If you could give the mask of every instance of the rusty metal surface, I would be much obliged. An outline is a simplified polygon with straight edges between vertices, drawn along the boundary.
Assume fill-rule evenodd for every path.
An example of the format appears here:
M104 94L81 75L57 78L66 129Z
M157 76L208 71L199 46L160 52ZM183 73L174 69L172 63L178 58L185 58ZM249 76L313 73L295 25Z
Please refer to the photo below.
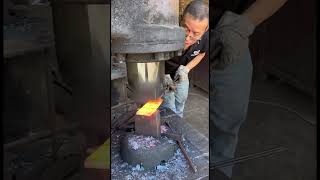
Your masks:
M118 0L113 0L111 3L111 21L112 51L114 53L148 53L161 52L176 51L183 48L184 36L184 29L178 26L179 21L178 14L178 0L165 0L161 1L153 0L140 0L136 1Z

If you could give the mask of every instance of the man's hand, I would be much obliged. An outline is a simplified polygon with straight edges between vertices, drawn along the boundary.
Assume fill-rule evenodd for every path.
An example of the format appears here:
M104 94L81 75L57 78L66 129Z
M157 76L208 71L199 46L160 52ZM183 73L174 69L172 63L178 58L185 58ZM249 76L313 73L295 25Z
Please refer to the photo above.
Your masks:
M181 64L175 74L174 80L177 81L188 80L188 74L190 70L188 67L182 65Z
M244 16L240 15L227 11L221 18L215 29L211 33L210 37L211 39L210 46L211 46L210 50L214 51L220 46L221 49L217 58L217 52L216 51L214 57L211 57L212 51L210 55L210 59L215 58L213 61L217 68L223 68L227 65L235 62L241 58L246 51L245 51L248 47L249 40L249 36L254 32L255 26Z
M164 85L168 85L173 83L173 81L170 75L171 74L165 74L163 79L163 83Z
M166 92L171 91L175 91L176 88L174 83L170 75L169 74L165 74L164 78L163 79L163 85Z

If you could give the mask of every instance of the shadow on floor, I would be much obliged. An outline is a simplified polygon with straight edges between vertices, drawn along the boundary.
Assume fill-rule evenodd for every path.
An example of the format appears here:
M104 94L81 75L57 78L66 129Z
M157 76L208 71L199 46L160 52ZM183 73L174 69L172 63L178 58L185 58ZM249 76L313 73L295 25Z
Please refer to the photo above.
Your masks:
M248 116L246 121L240 129L239 140L236 156L241 156L262 151L276 147L283 147L289 150L284 152L260 159L245 162L234 167L233 180L311 180L316 179L316 125L311 125L316 123L316 114L315 99L303 94L291 87L276 81L265 81L263 82L255 82L253 85L251 98L280 104L286 106L300 114L305 120L293 113L279 107L253 102L249 104Z

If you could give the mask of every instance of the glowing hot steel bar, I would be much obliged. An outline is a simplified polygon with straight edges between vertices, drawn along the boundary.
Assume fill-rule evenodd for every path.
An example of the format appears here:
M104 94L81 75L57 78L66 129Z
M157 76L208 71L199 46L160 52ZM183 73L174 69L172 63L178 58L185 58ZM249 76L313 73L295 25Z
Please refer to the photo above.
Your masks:
M160 126L161 126L159 110L158 109L163 101L161 98L159 98L154 100L150 100L139 109L136 114L135 121L135 133L140 134L148 136L160 137L161 133L161 129Z
M137 111L136 115L145 116L152 116L157 110L160 106L163 101L161 98L159 98L157 99L148 101L146 104Z

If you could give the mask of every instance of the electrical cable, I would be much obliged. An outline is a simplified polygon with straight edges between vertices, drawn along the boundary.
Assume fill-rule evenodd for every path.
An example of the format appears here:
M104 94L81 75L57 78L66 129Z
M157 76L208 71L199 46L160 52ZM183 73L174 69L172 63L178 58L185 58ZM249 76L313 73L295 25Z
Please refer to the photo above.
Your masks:
M63 89L70 95L72 95L72 89L64 83L60 82L56 80L54 80L53 83L59 87Z
M284 152L282 151L287 151L287 149L282 147L278 147L273 149L267 150L261 152L255 153L249 155L243 156L237 158L233 158L228 160L218 162L210 164L210 170L212 170L224 167L231 166L235 164L245 162L251 160L258 159L273 155L277 153Z
M286 106L282 105L278 103L271 102L260 100L252 99L248 100L253 103L257 103L262 104L269 105L283 109L294 114L304 121L313 126L316 126L316 122L311 121L307 119L302 115L298 112Z
M50 65L49 68L51 72L53 80L53 84L54 84L66 91L68 94L72 96L72 88L67 85L67 84L63 82L61 78L59 78L57 71L54 67Z

